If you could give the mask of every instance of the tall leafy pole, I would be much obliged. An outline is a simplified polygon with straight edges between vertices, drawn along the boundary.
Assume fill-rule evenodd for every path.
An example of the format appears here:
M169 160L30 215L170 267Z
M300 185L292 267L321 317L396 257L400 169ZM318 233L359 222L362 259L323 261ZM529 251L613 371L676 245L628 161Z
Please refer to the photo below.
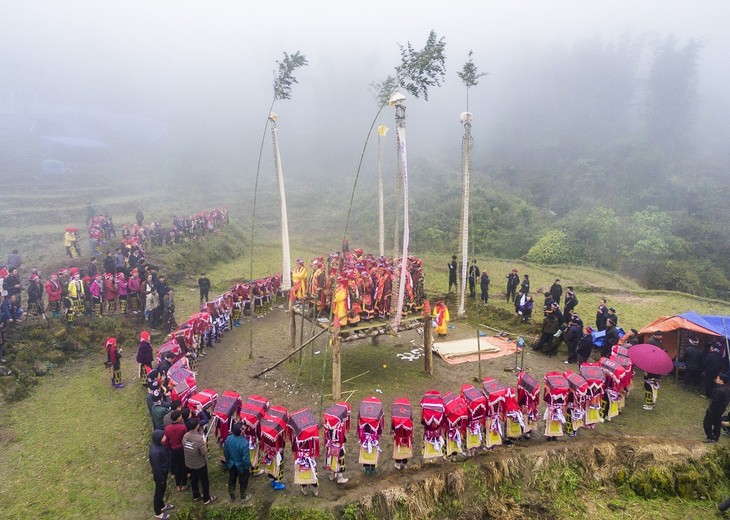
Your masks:
M274 155L274 165L278 182L280 198L281 231L282 239L282 279L281 286L282 290L287 290L291 289L291 267L290 246L285 188L278 138L278 131L277 127L278 115L272 111L269 116L269 120L272 126L271 132Z
M399 86L416 98L422 97L428 101L428 87L440 85L445 75L445 38L439 38L432 29L422 50L415 50L409 41L405 46L401 45L401 63L396 69L396 78ZM409 202L405 124L406 119L405 108L405 95L399 92L391 94L388 104L395 107L397 144L399 157L398 164L399 185L402 189L403 223L402 256L394 250L394 258L401 256L400 276L394 280L392 298L397 298L396 304L390 306L393 317L393 328L397 328L400 324L405 294L406 271L408 267L409 230L408 211ZM397 244L398 229L396 226L395 243Z
M292 86L297 83L294 73L297 69L308 64L306 57L298 51L292 54L284 53L284 58L280 61L276 61L277 67L274 71L274 80L273 84L274 94L268 113L264 129L257 163L252 210L251 239L250 244L251 249L250 272L250 279L253 280L253 250L255 234L255 222L257 191L264 145L269 122L273 113L274 104L278 100L290 99ZM251 297L250 313L251 323L249 330L249 358L253 358L253 321L255 313L254 298ZM282 273L282 277L287 280L287 288L282 281L282 289L289 289L291 285L290 269L285 268ZM283 177L280 182L280 194L283 195ZM290 263L288 252L284 264ZM288 250L288 233L287 231L286 247ZM285 199L282 195L282 205L286 204ZM275 143L275 153L278 148Z
M459 300L458 315L462 317L465 313L465 299L467 279L467 271L469 264L468 258L469 228L469 210L471 149L473 142L471 135L471 124L474 116L468 111L469 101L469 89L477 85L479 78L487 73L479 73L472 59L473 52L469 51L468 60L457 74L466 87L466 112L461 113L460 118L461 122L464 126L465 133L462 139L462 205L460 239L461 243L461 283Z

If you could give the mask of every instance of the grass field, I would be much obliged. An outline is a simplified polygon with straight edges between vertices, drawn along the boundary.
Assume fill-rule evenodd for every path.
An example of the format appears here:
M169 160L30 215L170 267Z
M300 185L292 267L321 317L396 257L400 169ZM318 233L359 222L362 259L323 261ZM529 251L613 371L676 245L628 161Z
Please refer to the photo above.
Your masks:
M116 392L110 387L100 354L72 361L43 379L30 398L0 408L0 493L3 518L151 518L152 485L147 457L150 427L141 386L133 378L135 345L127 345L122 371L129 386ZM188 186L168 186L172 199L157 204L159 185L145 191L144 181L131 179L115 191L60 184L38 199L21 184L12 187L0 205L0 219L13 223L4 235L4 249L19 248L26 258L25 267L38 264L45 269L65 263L61 230L70 223L82 228L86 201L113 215L118 227L132 219L136 205L142 205L149 217L169 218L176 213L197 212L232 200L235 192L230 186L192 189ZM449 333L456 338L476 335L476 322L530 336L537 328L519 323L503 298L506 274L514 267L530 275L535 294L560 277L563 286L574 285L581 301L577 310L590 325L599 299L605 296L618 312L623 328L640 328L659 316L693 310L703 313L730 314L729 304L677 293L645 291L633 281L603 271L577 266L541 266L477 256L480 267L486 266L492 279L490 306L482 310L469 301L467 317L457 318L454 295L448 299L455 328ZM328 403L332 372L326 339L313 343L313 347L259 381L249 376L280 358L288 349L286 313L276 307L269 315L253 322L254 332L250 334L251 320L229 334L200 364L199 385L235 389L244 394L262 391L273 401L293 409L306 405L317 412ZM213 283L213 295L226 290L237 279L262 276L281 270L277 226L265 219L257 225L251 274L250 224L244 204L232 204L233 226L229 233L240 249L228 250L217 240L184 248L151 250L153 258L178 279L176 297L179 319L198 309L197 277L204 269ZM343 347L343 380L355 377L342 389L353 390L353 404L370 394L380 396L385 403L405 394L416 404L423 391L432 388L454 391L477 375L477 364L449 365L435 359L434 377L424 375L420 361L400 361L395 354L412 349L421 340L413 331L377 344L351 343ZM353 483L343 490L324 480L320 500L305 499L292 488L277 496L259 479L253 479L254 505L234 511L224 503L213 508L211 518L326 518L377 489L401 484L402 477L384 463L376 481L364 479L352 454L347 458ZM702 440L701 421L707 402L676 387L671 379L664 379L656 414L643 414L638 382L623 415L593 432L581 432L580 440L621 439L647 435L693 445ZM590 512L597 518L639 518L663 511L662 518L711 517L714 507L710 501L668 499L649 501L607 491L583 493L582 498L590 501L607 495L624 509L608 508L605 499ZM304 240L306 233L293 233L292 256L306 259L330 253L342 239L331 222L317 223L317 234ZM447 264L451 253L422 252L430 298L442 298L447 288ZM565 368L560 357L551 359L527 352L525 365L537 374ZM172 492L171 501L184 511L177 517L200 518L205 508L192 502L189 495ZM483 373L513 384L513 375L504 371L513 359L483 363ZM218 448L213 448L210 469L214 494L225 496L225 474L217 468ZM404 480L417 480L421 470L413 469ZM300 231L306 224L299 219L291 228ZM351 248L360 245L357 237L350 237ZM517 446L513 452L519 457L524 448ZM560 510L571 518L571 507ZM386 436L384 453L391 448Z

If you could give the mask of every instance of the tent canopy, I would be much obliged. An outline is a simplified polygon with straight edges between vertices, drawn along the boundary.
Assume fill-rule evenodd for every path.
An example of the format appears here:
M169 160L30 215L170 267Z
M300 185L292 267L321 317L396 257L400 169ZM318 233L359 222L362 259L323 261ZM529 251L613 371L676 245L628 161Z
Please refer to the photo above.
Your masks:
M671 316L660 317L644 327L638 333L646 337L656 331L662 331L665 335L663 344L670 356L675 357L678 349L677 338L677 332L692 332L699 335L711 336L718 339L728 337L727 329L730 328L730 316L722 316L700 315L694 311L689 311L682 314ZM669 333L669 337L665 336Z

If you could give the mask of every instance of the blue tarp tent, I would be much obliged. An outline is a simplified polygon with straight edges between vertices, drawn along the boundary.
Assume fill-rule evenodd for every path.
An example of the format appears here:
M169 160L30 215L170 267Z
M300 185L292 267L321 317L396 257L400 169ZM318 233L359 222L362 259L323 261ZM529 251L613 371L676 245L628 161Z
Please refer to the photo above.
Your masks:
M642 341L646 341L654 331L662 331L664 336L662 343L668 354L674 358L690 337L695 336L700 339L700 345L704 347L708 341L724 340L730 330L730 316L700 315L693 310L682 314L660 317L644 327L639 332Z

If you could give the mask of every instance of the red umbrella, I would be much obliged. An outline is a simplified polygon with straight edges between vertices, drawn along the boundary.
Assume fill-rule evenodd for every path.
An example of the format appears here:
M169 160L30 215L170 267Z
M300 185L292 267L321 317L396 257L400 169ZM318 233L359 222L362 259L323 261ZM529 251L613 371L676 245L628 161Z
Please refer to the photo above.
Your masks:
M651 344L637 344L628 349L629 357L635 366L648 373L662 375L669 374L674 368L674 363L667 353L659 347Z

